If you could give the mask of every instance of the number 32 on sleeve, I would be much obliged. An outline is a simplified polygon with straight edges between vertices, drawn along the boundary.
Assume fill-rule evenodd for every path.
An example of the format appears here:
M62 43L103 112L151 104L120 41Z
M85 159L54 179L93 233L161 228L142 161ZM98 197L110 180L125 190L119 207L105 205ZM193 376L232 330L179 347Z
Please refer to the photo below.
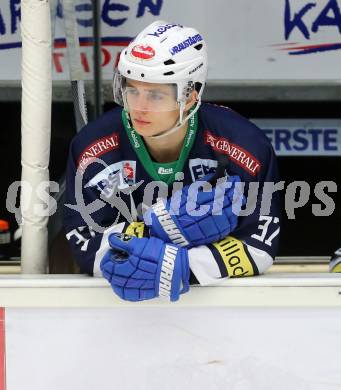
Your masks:
M260 224L258 226L259 231L260 229L260 234L256 234L256 233L252 234L251 237L265 243L266 245L271 246L272 244L273 239L278 235L280 231L280 227L279 227L275 230L273 232L269 237L268 234L268 230L270 226L270 225L279 223L279 218L277 217L265 216L260 216L259 220Z

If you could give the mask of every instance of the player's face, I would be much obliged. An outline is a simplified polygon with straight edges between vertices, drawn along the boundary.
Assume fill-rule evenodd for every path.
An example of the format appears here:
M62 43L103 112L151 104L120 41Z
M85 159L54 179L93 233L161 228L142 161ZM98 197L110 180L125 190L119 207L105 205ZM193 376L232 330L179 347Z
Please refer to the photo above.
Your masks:
M179 116L179 110L176 98L176 89L174 85L168 84L163 84L149 83L132 80L127 80L127 85L124 92L129 109L131 120L134 128L141 136L149 136L156 135L173 127L177 123Z

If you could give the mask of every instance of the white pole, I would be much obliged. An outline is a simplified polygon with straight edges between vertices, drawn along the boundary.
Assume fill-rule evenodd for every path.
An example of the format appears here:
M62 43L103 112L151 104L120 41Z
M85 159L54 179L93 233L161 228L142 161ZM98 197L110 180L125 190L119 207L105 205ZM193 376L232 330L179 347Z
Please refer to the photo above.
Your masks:
M43 182L48 182L49 178L48 167L49 163L51 128L51 93L52 89L51 66L51 25L49 4L47 0L21 0L22 64L22 179L23 183L21 197L22 226L23 230L22 239L22 274L34 274L47 273L47 244L48 240L47 229L48 216L42 213L45 204L39 195L39 185Z

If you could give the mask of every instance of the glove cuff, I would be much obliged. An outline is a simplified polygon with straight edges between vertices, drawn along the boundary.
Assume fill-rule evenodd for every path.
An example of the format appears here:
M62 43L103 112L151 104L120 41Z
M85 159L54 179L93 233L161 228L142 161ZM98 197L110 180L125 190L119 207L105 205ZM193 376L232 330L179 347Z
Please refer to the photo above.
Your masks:
M150 233L155 236L156 236L166 242L171 242L175 245L182 247L186 247L190 245L184 234L182 230L176 223L175 218L172 218L172 216L168 210L168 206L163 199L159 199L151 208L151 213L147 216L151 220Z
M182 269L182 286L183 286L180 292L180 294L183 294L189 291L190 285L189 281L190 277L189 259L188 254L188 250L186 249L180 248L180 249L182 252L182 256L183 260L181 261Z
M172 301L176 301L179 299L179 295L188 291L189 289L189 264L187 250L174 245L165 243L159 270L159 283L157 295L167 297Z

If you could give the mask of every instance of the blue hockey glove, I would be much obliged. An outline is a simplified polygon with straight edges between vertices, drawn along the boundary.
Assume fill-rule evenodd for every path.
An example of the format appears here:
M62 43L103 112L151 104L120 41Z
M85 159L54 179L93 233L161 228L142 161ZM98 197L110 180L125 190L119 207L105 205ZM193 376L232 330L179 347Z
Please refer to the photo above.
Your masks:
M245 202L245 198L236 184L241 182L239 176L231 176L228 178L224 178L208 191L202 189L198 191L199 187L204 185L205 181L195 182L188 186L177 192L170 198L166 200L160 199L152 206L147 211L144 216L145 224L150 226L150 235L158 237L167 242L171 242L182 247L190 247L207 244L218 241L229 235L237 226L240 209Z
M189 290L189 263L186 249L170 244L165 243L161 240L155 237L147 238L139 238L123 234L111 234L109 237L109 243L112 249L108 250L101 262L100 267L104 277L109 281L115 293L124 300L133 301L139 301L154 298L160 296L168 297L171 301L175 301L179 299L179 295Z

